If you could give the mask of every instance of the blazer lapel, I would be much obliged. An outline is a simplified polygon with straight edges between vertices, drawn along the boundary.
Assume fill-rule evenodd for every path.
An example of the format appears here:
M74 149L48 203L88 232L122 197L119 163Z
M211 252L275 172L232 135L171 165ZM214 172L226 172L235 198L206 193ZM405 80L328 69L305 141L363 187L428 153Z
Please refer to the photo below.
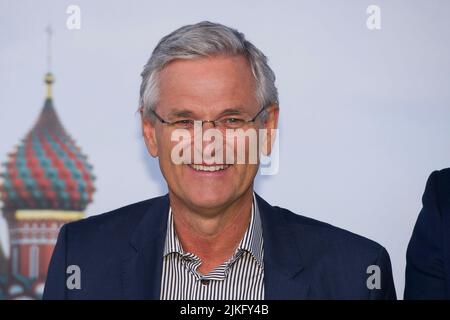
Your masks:
M284 219L282 213L277 210L256 194L257 203L260 213L263 230L264 254L265 299L272 300L277 300L304 299L308 298L310 286L303 272L304 268L298 247L296 234L290 225Z
M130 249L129 256L122 262L123 295L125 299L159 299L162 270L162 259L165 240L169 207L169 201L168 194L155 200L150 206L135 230L130 241Z

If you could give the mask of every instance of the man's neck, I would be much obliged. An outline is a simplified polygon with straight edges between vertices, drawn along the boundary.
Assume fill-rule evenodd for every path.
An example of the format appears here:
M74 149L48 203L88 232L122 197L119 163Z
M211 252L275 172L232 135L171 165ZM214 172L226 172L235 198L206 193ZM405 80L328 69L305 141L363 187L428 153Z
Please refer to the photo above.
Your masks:
M253 198L253 191L251 187L247 192L229 205L213 210L209 209L206 214L200 210L191 208L183 203L179 198L170 193L170 201L175 229L184 251L192 253L196 255L202 260L202 264L199 268L200 273L207 273L219 265L226 261L232 256L244 235L249 225Z

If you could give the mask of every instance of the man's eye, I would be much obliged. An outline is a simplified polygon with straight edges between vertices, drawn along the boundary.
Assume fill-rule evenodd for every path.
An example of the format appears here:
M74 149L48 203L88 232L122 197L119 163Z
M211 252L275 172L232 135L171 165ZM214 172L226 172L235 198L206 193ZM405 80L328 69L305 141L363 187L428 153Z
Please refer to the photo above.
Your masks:
M180 119L182 120L178 120L173 123L175 126L182 127L187 127L192 125L193 124L193 120L187 119Z
M244 120L239 118L230 117L223 120L224 125L231 128L236 128L242 126L244 122Z
M242 119L236 118L227 118L226 120L225 118L225 123L231 124L242 123L243 121Z

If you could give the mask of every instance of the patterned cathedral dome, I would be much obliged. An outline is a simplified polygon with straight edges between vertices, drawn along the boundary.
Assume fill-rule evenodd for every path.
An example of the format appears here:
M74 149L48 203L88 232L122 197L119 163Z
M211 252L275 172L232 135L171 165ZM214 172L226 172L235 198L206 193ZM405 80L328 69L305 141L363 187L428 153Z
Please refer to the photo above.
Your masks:
M54 80L52 74L48 73L45 77L45 82L47 86L47 96L42 110L34 126L16 148L13 152L9 154L6 162L2 164L4 169L2 174L3 182L0 186L0 192L4 208L8 210L30 209L72 210L83 211L92 200L94 189L93 182L95 178L92 172L92 166L87 162L87 158L66 131L61 123L53 106L51 87Z

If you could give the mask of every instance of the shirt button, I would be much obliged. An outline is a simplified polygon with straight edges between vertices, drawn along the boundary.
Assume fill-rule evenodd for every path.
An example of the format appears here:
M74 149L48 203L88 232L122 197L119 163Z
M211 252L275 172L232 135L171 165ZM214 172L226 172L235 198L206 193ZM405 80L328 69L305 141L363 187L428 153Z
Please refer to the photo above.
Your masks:
M211 280L207 280L203 279L201 280L201 284L206 286L209 285L210 281Z

